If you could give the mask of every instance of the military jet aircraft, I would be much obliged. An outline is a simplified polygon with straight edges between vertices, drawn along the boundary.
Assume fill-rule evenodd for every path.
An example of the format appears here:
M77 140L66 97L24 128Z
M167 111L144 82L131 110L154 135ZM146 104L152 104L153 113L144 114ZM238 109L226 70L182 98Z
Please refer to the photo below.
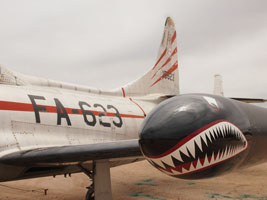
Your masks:
M207 94L192 94L180 95L179 84L176 33L175 27L171 18L167 18L157 60L152 68L140 78L122 87L108 91L30 76L18 73L1 66L0 71L0 165L0 181L6 181L84 172L92 181L92 185L88 189L86 200L112 199L109 168L146 159L161 172L179 178L204 178L218 175L242 166L252 165L266 161L267 110L244 102L255 102L266 101L259 99L244 99L240 98L235 100L223 97L222 89L218 77L215 86L215 95Z

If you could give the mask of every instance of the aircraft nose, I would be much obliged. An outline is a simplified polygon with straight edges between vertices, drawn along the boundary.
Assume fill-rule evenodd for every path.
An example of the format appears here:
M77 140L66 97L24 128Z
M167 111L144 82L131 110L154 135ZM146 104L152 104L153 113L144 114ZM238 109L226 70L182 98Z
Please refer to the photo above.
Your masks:
M150 163L162 171L173 176L180 176L208 168L228 159L238 154L247 148L247 141L244 135L238 126L234 122L238 122L238 118L235 113L231 111L234 105L215 96L199 95L184 95L172 98L162 103L149 114L143 124L140 133L140 137L139 141L141 150Z
M168 150L174 146L180 141L187 136L200 128L205 124L218 120L223 117L222 114L218 114L218 107L216 107L216 103L213 105L208 105L204 98L199 96L181 96L175 97L164 102L160 106L155 109L149 114L144 122L140 132L140 144L144 153L150 156L156 156L161 154Z

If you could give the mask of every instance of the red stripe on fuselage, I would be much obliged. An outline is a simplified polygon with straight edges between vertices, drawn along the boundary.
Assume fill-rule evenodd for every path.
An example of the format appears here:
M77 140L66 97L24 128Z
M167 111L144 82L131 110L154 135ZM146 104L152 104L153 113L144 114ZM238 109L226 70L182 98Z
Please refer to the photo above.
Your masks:
M126 97L124 88L121 88L122 90L123 97Z
M34 112L34 109L32 105L33 104L15 102L1 101L0 102L0 110L11 111L33 112ZM56 106L40 105L39 104L36 106L40 106L45 107L45 110L41 110L38 112L49 113L57 113L57 109ZM82 110L78 108L65 108L66 112L69 114L80 115L82 114ZM144 116L135 115L127 114L120 114L120 117L129 118L144 118ZM90 110L94 115L98 115L104 112ZM106 112L105 115L107 116L114 117L115 115L115 114L110 112Z
M141 109L144 115L145 118L146 114L142 107L136 102L131 98L129 98L131 101Z
M6 110L15 111L13 110L18 111L34 111L32 104L22 103L10 102L4 101L0 101L0 110Z

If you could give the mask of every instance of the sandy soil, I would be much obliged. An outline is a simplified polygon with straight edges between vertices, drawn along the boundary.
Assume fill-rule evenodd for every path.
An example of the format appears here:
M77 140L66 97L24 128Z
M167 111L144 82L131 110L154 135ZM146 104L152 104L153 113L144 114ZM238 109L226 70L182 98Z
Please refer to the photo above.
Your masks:
M147 200L151 199L158 200L191 200L214 199L248 199L267 200L267 164L260 165L255 167L233 173L219 177L205 180L191 181L172 178L162 174L145 161L118 167L111 170L112 180L113 200ZM28 180L0 183L0 200L33 200L37 199L44 200L83 200L86 192L85 187L89 185L89 180L84 174L76 174L66 178L59 176L55 178L52 177ZM44 189L48 189L47 195L44 195Z

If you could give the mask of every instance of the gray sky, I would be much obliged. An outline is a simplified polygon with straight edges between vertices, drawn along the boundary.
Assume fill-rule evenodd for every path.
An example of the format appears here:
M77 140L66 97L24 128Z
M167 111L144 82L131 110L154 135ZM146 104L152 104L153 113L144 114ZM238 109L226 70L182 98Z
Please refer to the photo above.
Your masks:
M178 39L179 53L180 87L182 93L201 92L211 93L213 89L213 75L217 73L223 75L224 87L224 92L226 96L267 98L267 0L226 0L222 1L214 0L189 0L185 1L171 0L161 0L109 1L93 0L89 1L51 0L42 1L38 0L0 0L0 63L14 70L27 74L107 89L118 87L137 78L150 69L155 63L166 17L171 16L176 24Z

